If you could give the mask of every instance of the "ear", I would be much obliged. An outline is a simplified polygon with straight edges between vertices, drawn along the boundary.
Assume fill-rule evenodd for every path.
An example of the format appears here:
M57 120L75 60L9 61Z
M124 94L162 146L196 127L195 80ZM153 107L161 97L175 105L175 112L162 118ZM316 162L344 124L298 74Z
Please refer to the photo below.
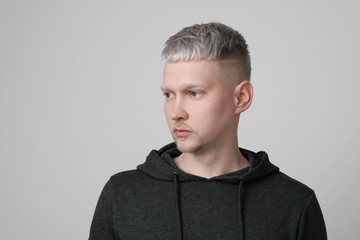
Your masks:
M253 89L252 85L249 81L245 80L243 80L236 85L234 90L235 110L234 114L239 114L243 112L249 108L252 102L253 96Z

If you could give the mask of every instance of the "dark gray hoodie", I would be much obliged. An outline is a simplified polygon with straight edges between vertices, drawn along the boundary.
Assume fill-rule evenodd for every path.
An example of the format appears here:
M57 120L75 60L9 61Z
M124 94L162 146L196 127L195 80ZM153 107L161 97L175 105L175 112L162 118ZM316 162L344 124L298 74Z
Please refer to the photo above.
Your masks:
M312 189L280 172L278 167L271 164L265 152L254 153L244 149L239 149L244 156L249 160L250 166L241 170L208 179L186 173L175 166L173 158L181 154L173 142L158 151L151 151L144 164L139 165L136 170L122 172L112 176L103 189L96 208L90 231L90 240L131 239L182 240L206 240L232 239L249 240L327 240L325 225L319 205Z

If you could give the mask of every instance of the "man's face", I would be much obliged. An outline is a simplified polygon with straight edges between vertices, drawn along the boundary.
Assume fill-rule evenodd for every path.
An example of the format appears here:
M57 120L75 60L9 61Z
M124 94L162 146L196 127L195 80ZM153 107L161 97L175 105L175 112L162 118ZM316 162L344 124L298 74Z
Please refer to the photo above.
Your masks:
M236 134L237 116L235 113L234 84L229 82L224 73L222 66L219 61L212 61L205 60L201 61L197 61L169 63L165 64L162 86L161 87L165 97L165 104L164 108L167 121L169 128L178 148L182 152L196 152L203 150L219 147L228 141L233 140L233 135Z

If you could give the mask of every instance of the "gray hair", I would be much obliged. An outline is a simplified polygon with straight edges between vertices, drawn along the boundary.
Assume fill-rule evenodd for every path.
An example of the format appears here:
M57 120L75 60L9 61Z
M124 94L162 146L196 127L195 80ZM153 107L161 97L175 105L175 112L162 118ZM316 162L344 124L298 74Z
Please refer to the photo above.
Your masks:
M246 78L250 81L251 71L251 66L250 57L247 44L243 36L237 31L228 26L220 23L211 22L204 24L196 24L192 26L183 28L183 29L168 39L162 52L161 56L166 62L189 61L211 60L236 59L240 61L240 67Z

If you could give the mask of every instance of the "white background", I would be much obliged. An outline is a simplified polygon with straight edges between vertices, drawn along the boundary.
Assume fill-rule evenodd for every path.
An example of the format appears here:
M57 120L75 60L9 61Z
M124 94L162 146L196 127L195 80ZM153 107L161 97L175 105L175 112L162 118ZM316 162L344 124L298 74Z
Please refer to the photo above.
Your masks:
M256 151L264 150L268 152L271 161L287 174L303 182L315 190L323 211L330 239L357 239L359 227L359 183L360 89L359 59L360 53L360 1L239 1L91 1L35 1L0 0L0 240L30 239L39 240L87 239L91 220L100 191L110 176L117 172L134 168L143 161L150 150L159 148L171 141L163 113L163 99L160 91L163 63L160 58L160 53L167 38L183 27L202 22L219 21L231 26L243 34L247 40L251 51L253 71L252 80L255 91L253 106L242 115L239 132L240 146Z

